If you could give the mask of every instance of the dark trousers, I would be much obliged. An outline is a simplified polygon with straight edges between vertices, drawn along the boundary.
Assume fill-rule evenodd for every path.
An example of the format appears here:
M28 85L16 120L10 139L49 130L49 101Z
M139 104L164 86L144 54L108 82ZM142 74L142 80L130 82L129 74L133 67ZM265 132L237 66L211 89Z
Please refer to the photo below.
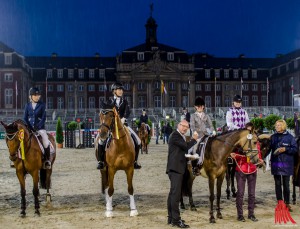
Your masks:
M175 173L177 172L169 171L168 174L170 181L170 191L168 197L167 203L168 211L168 216L171 221L175 223L179 221L181 219L180 216L179 206L181 195L182 182L183 178L183 174Z
M278 175L274 175L275 184L275 188L276 196L277 200L283 200L284 198L284 202L287 204L290 204L290 184L289 186L290 180L290 176ZM282 189L283 186L283 191Z
M158 144L159 136L159 134L157 134L156 137L156 144Z
M239 171L236 172L237 187L237 191L236 204L238 217L243 215L243 201L245 190L245 186L247 180L248 190L248 215L254 215L255 199L255 192L256 184L257 172L250 174L245 174Z

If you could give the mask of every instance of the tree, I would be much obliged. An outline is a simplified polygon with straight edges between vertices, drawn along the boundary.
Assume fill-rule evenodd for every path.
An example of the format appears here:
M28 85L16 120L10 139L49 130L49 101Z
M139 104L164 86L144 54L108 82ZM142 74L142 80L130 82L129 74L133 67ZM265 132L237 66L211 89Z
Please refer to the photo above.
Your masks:
M63 131L60 116L57 121L56 132L56 141L58 144L62 144L64 140Z

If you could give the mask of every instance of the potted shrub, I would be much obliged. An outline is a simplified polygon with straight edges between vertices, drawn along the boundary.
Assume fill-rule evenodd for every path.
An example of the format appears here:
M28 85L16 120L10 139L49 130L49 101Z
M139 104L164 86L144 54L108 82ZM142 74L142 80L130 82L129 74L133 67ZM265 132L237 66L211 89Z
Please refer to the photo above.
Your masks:
M277 115L273 114L270 115L264 118L264 125L268 130L273 131L275 130L275 124L277 120L281 119L281 117Z
M63 143L64 139L62 126L60 116L57 121L56 130L56 137L57 147L59 148L63 148Z
M67 126L68 128L68 130L75 131L77 129L78 125L79 124L75 121L70 121L72 122L69 122Z

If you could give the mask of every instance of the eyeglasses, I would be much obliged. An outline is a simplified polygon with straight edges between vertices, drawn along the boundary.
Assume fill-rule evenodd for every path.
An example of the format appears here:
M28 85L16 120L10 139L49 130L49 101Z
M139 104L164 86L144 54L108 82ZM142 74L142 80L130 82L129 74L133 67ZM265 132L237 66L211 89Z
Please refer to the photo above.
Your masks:
M182 126L186 128L188 128L190 127L182 124L179 124Z

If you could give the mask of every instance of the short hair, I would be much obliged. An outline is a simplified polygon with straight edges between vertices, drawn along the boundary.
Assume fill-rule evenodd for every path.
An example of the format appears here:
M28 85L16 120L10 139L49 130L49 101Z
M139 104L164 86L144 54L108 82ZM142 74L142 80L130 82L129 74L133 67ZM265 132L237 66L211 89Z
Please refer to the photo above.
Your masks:
M276 121L275 124L276 125L278 123L282 123L282 126L285 131L287 129L287 125L285 120L281 119L280 119Z

